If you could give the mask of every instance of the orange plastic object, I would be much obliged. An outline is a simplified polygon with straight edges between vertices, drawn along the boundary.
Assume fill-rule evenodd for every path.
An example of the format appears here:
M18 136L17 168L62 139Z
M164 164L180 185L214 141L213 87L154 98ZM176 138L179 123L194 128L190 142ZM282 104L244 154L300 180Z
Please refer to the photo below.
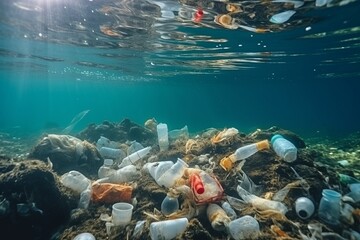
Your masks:
M262 140L264 141L260 141L256 143L256 148L259 150L269 149L270 148L269 141L267 140Z
M204 185L199 175L197 174L192 174L190 177L190 185L193 191L194 191L198 194L203 194L205 190L204 187Z
M221 158L220 165L225 171L230 171L233 167L233 160L232 162L231 158L227 157L224 157L222 160Z
M92 185L92 201L97 202L105 203L126 202L131 202L131 198L133 189L131 186L127 185L118 184L106 183L97 183Z

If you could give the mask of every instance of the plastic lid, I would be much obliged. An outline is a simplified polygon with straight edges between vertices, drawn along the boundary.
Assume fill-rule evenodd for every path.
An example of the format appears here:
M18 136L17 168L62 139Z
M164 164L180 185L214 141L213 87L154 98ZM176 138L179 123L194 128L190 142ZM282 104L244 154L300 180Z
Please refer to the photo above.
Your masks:
M275 140L279 138L283 138L283 136L279 134L274 135L271 139L271 144L273 144Z

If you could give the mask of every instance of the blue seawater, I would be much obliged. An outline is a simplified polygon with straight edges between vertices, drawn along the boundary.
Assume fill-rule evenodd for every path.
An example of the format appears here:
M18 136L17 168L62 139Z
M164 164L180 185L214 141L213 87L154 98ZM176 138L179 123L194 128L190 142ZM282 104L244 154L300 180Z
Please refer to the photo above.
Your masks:
M26 1L1 1L0 9L0 131L18 131L26 134L46 131L49 126L61 129L65 128L76 114L85 110L91 110L75 127L75 132L85 128L89 123L100 123L105 120L117 122L127 117L140 124L153 117L159 122L167 123L170 130L188 126L191 133L211 127L219 128L236 127L242 132L248 133L258 128L264 129L275 125L293 131L302 136L326 135L341 136L360 130L360 63L360 32L359 1L328 1L328 6L316 7L314 1L293 9L297 12L285 23L276 25L265 19L271 16L255 15L253 22L245 21L233 14L236 24L251 27L253 32L243 28L229 29L213 22L216 14L224 14L215 8L220 2L204 6L204 17L200 23L194 23L191 18L198 8L190 3L183 5L176 1L162 1L168 14L161 16L160 7L151 1L53 1L30 0ZM276 5L277 9L273 14L285 11L281 5ZM269 30L264 33L254 32L256 28Z

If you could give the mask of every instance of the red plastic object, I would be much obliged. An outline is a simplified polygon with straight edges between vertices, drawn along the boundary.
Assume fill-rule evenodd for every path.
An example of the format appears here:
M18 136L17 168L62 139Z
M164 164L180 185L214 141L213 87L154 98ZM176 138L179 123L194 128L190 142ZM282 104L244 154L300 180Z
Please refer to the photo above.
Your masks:
M204 185L199 175L197 174L192 174L190 177L190 185L193 191L194 191L198 194L203 194L205 190Z
M195 11L193 20L196 24L197 23L201 22L202 19L204 14L203 10L200 8L198 8L196 12Z

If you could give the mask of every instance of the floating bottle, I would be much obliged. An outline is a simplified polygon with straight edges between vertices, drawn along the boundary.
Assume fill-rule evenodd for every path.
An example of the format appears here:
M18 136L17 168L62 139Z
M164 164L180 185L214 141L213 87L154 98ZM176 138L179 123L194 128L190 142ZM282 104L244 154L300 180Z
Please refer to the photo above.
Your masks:
M190 186L192 191L194 195L194 199L197 204L201 204L206 203L219 201L222 199L223 195L223 189L216 177L211 176L207 173L204 171L199 172L201 173L194 173L190 175Z
M168 188L169 188L175 185L176 181L182 177L185 171L185 170L188 166L189 165L182 160L183 159L178 158L177 162L173 165L164 173L157 179L156 178L156 182L161 186L164 186Z
M113 161L112 159L104 159L104 164L99 168L98 173L98 177L101 178L107 177L116 171L114 170L116 169L112 169Z
M341 200L341 194L333 190L328 189L324 189L322 192L322 197L320 201L318 212L319 217L323 222L332 226L338 226L339 224Z
M157 125L158 143L161 151L167 150L169 146L168 129L167 124L163 123L161 123Z
M137 161L145 156L150 152L151 148L150 146L145 148L144 148L135 152L128 156L123 159L119 165L119 169L120 168L127 166L131 164L135 164Z
M220 164L223 169L227 171L231 170L235 162L241 160L245 159L251 156L257 152L261 150L268 149L270 148L268 140L264 140L258 142L243 146L237 149L234 154L224 158L220 161Z
M279 157L283 159L287 162L292 162L296 160L297 156L297 149L294 144L289 141L282 136L282 135L277 134L273 136L271 140L272 147L275 152Z

